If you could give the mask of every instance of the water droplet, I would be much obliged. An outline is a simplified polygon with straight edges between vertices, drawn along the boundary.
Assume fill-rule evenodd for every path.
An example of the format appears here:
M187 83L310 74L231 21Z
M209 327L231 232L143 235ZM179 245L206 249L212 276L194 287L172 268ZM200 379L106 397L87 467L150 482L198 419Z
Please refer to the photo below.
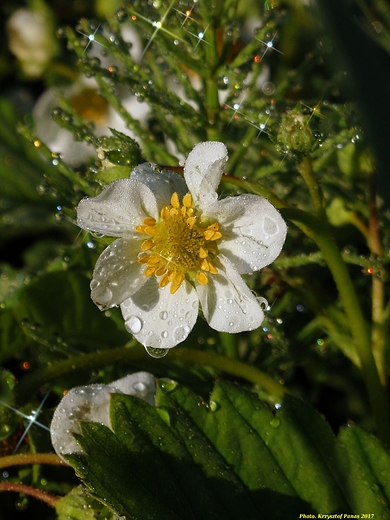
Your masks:
M143 382L142 381L138 381L133 384L133 389L137 392L143 392L147 389L147 385Z
M270 421L270 426L273 428L278 428L280 425L280 420L277 418L275 418Z
M162 389L167 393L172 392L177 386L177 382L172 380L164 380L162 383Z
M162 311L161 313L160 311L160 317L162 320L166 320L168 316L168 313L166 311Z
M168 333L165 329L164 331L162 331L161 335L165 340L168 336Z
M163 421L169 426L170 426L170 416L168 410L167 410L163 408L158 408L158 413Z
M130 317L126 322L126 326L130 331L130 332L134 334L138 334L141 330L143 325L141 320L139 317L135 316L130 316Z
M209 404L211 412L214 412L218 410L219 408L219 404L214 401L210 400Z
M187 325L183 326L185 327L180 326L175 328L173 332L173 337L178 341L184 341L187 337L191 330L191 328Z
M162 358L166 356L168 352L168 349L163 349L151 347L145 347L147 352L151 357L156 358Z
M15 508L19 511L25 511L28 507L29 503L27 497L22 497L15 502Z

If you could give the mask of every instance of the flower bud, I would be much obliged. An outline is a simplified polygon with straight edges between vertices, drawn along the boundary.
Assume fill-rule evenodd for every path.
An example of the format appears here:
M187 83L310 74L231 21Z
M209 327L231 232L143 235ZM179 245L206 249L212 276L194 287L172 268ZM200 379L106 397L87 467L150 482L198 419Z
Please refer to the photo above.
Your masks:
M7 23L8 43L10 51L14 54L19 61L24 74L29 77L34 78L39 78L44 72L58 49L58 44L55 35L54 27L51 12L43 8L39 11L35 11L25 8L20 8L12 14Z
M292 111L283 115L280 127L277 136L277 142L284 151L291 152L297 154L305 154L309 153L315 149L317 145L317 142L308 124L309 119L296 111Z

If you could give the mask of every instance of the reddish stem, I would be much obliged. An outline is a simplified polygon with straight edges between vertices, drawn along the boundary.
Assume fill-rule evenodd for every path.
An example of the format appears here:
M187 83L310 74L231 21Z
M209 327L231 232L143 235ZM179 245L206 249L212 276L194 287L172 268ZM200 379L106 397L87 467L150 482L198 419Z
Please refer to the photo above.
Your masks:
M2 482L0 485L0 491L12 491L16 492L21 493L35 497L35 498L44 502L50 506L54 508L56 503L59 499L59 498L41 490L33 488L23 484Z

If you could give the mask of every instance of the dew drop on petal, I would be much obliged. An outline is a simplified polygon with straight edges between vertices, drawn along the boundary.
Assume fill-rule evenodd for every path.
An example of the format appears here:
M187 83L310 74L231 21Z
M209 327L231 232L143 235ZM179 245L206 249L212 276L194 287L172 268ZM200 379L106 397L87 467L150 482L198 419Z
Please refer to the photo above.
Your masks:
M168 349L163 349L151 347L145 347L147 352L151 357L156 358L162 358L166 356L168 352Z
M143 382L142 381L138 381L133 384L133 389L137 392L143 392L147 389L147 385Z
M168 333L165 329L164 331L162 331L161 335L165 340L168 336Z
M162 311L161 313L160 311L160 317L162 320L166 320L168 316L168 313L166 311Z
M268 235L272 236L276 234L277 233L279 228L277 224L272 218L268 217L266 217L263 222L263 231Z
M103 292L100 295L99 293L99 298L106 302L109 302L112 298L112 292L109 288L105 288Z
M132 315L134 316L130 316L126 323L127 328L134 334L138 334L141 331L143 324L140 318L136 316Z
M257 301L263 310L267 310L268 306L268 302L265 298L261 297L256 297Z

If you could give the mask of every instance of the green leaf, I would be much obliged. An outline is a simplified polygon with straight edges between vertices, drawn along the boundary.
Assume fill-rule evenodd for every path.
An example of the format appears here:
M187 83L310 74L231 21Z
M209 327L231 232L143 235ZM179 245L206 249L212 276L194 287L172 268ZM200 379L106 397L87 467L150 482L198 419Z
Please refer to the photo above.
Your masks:
M345 462L341 474L343 485L351 507L355 511L375 513L375 517L385 519L390 518L390 453L384 449L378 439L357 426L347 426L340 434L338 439L339 457L344 458Z
M136 450L142 462L138 476L145 486L155 481L154 489L161 490L158 496L167 505L175 504L175 510L182 518L201 518L205 519L226 518L235 518L238 513L244 514L246 518L255 518L256 511L251 503L235 503L239 493L244 493L245 489L237 478L229 469L224 461L205 437L188 428L185 417L175 417L176 428L181 428L185 435L185 440L176 436L176 430L168 426L170 412L160 407L160 416L156 409L136 399L131 400L124 396L117 396L112 413L112 425L117 434L124 442L133 435L130 447L132 451ZM122 402L122 409L116 406L117 402ZM129 431L123 425L128 424Z
M166 404L173 400L189 414L195 426L201 429L230 466L253 494L259 508L263 511L267 518L282 518L286 515L298 514L310 510L301 499L309 501L310 495L304 492L300 494L296 488L297 481L291 477L290 465L296 468L297 462L295 449L285 451L286 446L290 445L290 436L293 432L287 421L287 431L283 432L282 421L279 417L280 411L276 416L260 401L256 395L245 391L241 387L221 382L216 384L210 398L210 408L188 391L180 389L179 391L174 390L162 399ZM299 463L303 464L305 460L300 458ZM310 456L308 461L311 465Z
M79 486L74 488L71 492L57 501L55 505L56 512L58 516L58 520L94 520L97 516L96 508L97 502L93 500L83 487Z
M116 180L129 177L130 171L129 167L125 166L115 166L100 170L95 176L95 180L100 181L103 185L107 185Z
M70 270L47 273L29 284L23 292L21 300L15 309L16 316L21 320L26 320L32 324L36 324L46 336L58 336L71 345L97 348L102 347L124 345L130 338L124 330L119 330L114 322L97 309L90 298L89 281L85 276Z
M172 390L172 383L163 382L157 393L158 410L131 396L115 395L111 402L111 421L115 434L103 427L91 423L83 425L83 436L78 439L88 457L75 463L80 476L97 497L104 497L119 515L125 513L131 518L144 518L148 515L158 518L233 519L241 517L257 520L263 512L264 518L284 518L293 512L311 511L310 507L298 497L283 475L272 476L277 467L264 446L262 454L251 441L252 432L237 430L235 422L230 421L231 407L220 408L215 412L211 411L201 399L184 387L177 386ZM226 449L213 443L208 434L213 431L219 437L214 417L223 418L224 429L228 432L222 443ZM238 468L225 456L236 452L238 457L244 453L242 466ZM267 415L267 425L272 414L260 404ZM255 395L244 393L252 398L257 403L261 403ZM205 419L197 424L192 416ZM267 489L268 477L272 482ZM266 473L260 477L261 471L261 467ZM252 460L247 456L250 450Z
M125 514L132 518L148 518L152 520L175 520L179 518L160 504L153 488L146 489L137 479L134 472L134 461L131 454L109 428L96 423L83 423L82 428L82 436L77 436L80 445L90 456L87 461L80 460L76 467L80 477L87 480L89 487L97 497L119 514ZM144 467L143 461L139 458L138 467Z
M254 394L239 386L222 381L216 383L209 404L188 389L171 381L161 381L157 387L155 408L135 397L115 393L111 400L111 430L95 423L83 423L81 436L76 436L86 455L71 457L71 462L93 495L108 505L118 514L124 514L133 519L155 518L218 519L273 519L299 518L300 514L322 513L360 514L363 510L383 519L390 518L390 478L389 474L390 456L377 439L356 426L346 427L336 439L328 425L317 412L301 401L290 397L285 398L281 408L274 413Z
M26 345L26 337L21 328L20 323L15 317L12 309L0 309L0 363L18 354L18 352L25 349Z

